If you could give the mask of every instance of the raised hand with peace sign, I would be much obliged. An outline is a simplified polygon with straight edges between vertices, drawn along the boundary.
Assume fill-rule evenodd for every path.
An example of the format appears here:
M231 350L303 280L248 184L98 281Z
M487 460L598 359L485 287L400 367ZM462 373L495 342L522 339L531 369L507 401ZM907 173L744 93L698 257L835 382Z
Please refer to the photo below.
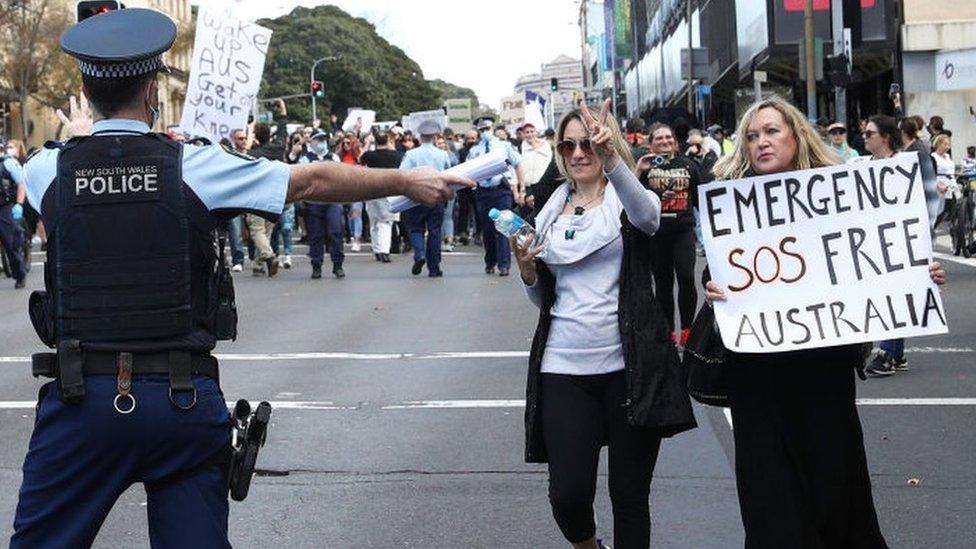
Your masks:
M589 136L594 152L601 161L606 172L612 171L620 160L614 145L614 133L610 126L609 115L611 101L608 97L604 102L598 118L594 117L592 113L584 102L580 104L580 110L582 114L583 123Z

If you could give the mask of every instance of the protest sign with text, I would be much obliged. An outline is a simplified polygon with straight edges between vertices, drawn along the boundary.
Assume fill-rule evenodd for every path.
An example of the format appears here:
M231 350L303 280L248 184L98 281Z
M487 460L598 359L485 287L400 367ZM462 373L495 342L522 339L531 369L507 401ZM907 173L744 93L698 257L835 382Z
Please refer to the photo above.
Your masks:
M906 154L889 159L710 183L699 187L699 206L704 244L711 276L727 295L726 302L715 302L715 316L726 347L737 352L767 353L944 333L948 331L945 314L938 288L929 278L928 265L932 252L929 220L917 155Z
M360 133L364 133L369 132L375 122L376 112L372 110L362 109L350 109L341 129L345 132L351 132L356 131Z
M405 129L417 134L421 123L427 120L434 120L442 128L448 127L448 119L443 109L436 109L436 110L413 112L406 116L403 125Z
M233 130L245 128L259 89L272 31L236 18L230 9L201 6L198 14L193 56L187 92L180 125L182 131L194 136L207 136L216 141L228 137Z

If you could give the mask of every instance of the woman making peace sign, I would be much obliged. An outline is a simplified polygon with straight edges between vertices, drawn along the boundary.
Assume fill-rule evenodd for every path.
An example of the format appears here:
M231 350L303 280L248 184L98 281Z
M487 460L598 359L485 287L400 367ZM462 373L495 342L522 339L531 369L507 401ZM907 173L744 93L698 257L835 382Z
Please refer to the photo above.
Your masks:
M555 519L565 537L577 548L601 548L596 536L593 508L600 448L608 445L610 495L613 506L614 539L617 549L649 547L649 487L661 439L696 426L679 367L679 359L669 336L668 324L653 296L649 238L659 226L660 204L658 197L638 183L630 150L609 110L609 99L596 119L584 105L563 117L556 133L557 166L568 181L556 189L536 219L545 247L525 248L511 241L529 299L540 308L540 318L530 353L526 413L526 461L549 463L549 495Z

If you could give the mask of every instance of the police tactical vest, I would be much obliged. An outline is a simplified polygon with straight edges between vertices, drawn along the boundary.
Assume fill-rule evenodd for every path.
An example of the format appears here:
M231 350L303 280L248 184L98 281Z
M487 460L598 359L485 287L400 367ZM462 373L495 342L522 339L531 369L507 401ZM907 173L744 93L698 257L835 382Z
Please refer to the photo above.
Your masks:
M12 175L3 164L3 159L0 157L0 207L16 201L17 186L13 179Z
M75 339L87 343L178 338L201 326L210 331L216 299L216 257L212 237L193 225L187 195L191 193L182 181L181 146L163 136L152 134L94 136L70 140L61 150L53 195L53 235L49 243L45 279L56 340Z

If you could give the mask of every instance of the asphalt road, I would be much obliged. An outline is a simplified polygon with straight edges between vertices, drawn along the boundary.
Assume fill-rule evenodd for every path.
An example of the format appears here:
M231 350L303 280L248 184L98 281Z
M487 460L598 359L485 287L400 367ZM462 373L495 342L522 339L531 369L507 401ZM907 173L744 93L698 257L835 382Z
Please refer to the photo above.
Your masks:
M407 257L382 266L367 253L347 259L345 280L309 280L308 260L297 257L295 267L270 280L243 273L236 278L241 319L239 341L219 346L225 397L276 401L272 430L247 502L231 504L231 539L236 547L397 548L536 548L565 547L548 508L546 467L524 464L522 418L527 351L537 315L514 278L487 277L482 270L478 247L445 256L444 279L410 278ZM875 498L883 531L892 547L972 548L976 535L976 399L976 319L976 262L946 262L951 282L944 292L951 334L909 341L911 370L891 378L858 383L859 397L866 400L860 408ZM741 548L743 540L733 475L730 425L722 410L695 405L700 428L664 442L652 486L653 546L664 548ZM31 377L24 357L42 350L26 316L27 291L15 291L11 280L0 280L0 451L0 540L9 538L39 382ZM95 543L99 547L147 547L144 489L135 485L117 503ZM596 505L601 537L612 538L604 468ZM41 268L33 269L27 283L32 290L43 286Z

